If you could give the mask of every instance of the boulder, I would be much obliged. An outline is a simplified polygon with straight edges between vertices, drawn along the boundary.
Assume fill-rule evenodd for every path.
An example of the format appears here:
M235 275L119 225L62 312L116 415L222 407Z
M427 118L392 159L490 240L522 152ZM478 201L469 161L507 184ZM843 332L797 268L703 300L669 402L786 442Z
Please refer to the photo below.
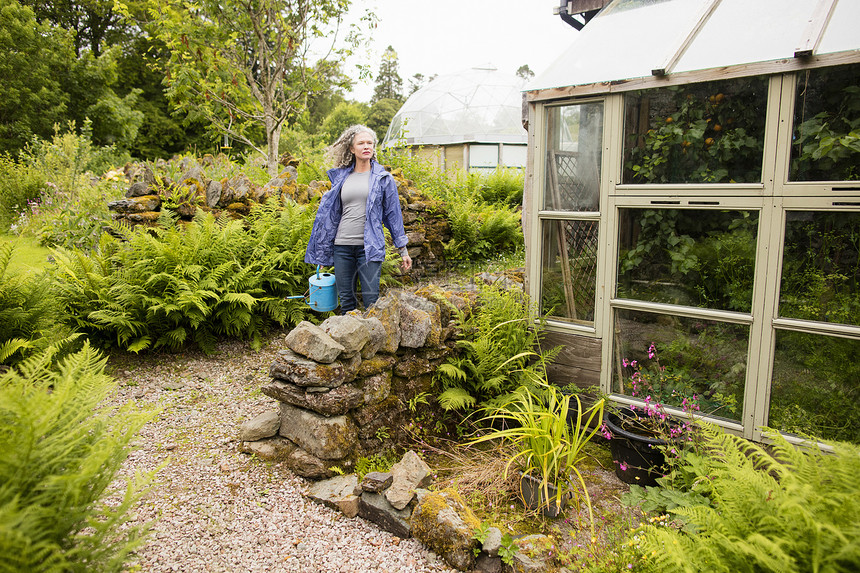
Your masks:
M433 327L432 319L429 313L406 304L401 304L400 321L400 327L401 333L400 346L407 348L419 348L425 345Z
M349 315L342 315L328 317L320 326L322 330L343 347L343 357L351 357L359 353L370 340L370 333L362 320Z
M489 527L481 549L490 556L493 557L498 556L502 540L502 533L500 529L496 527Z
M380 347L379 351L390 354L394 354L399 348L401 339L401 334L400 325L401 321L399 300L393 294L388 294L378 299L365 314L365 318L377 318L382 324L385 330L385 339Z
M411 530L410 521L411 511L407 509L397 510L380 494L365 492L360 496L358 515L363 518L376 524L382 529L402 538L407 538L411 536Z
M150 211L155 211L159 209L161 205L161 198L157 195L146 194L114 201L108 203L108 209L120 213L138 213Z
M480 526L480 522L458 493L448 490L440 492L431 492L422 489L418 494L418 502L413 511L411 522L413 535L430 549L438 554L451 566L462 571L469 571L474 567L477 542L473 536L476 529Z
M307 497L319 503L340 511L350 518L354 517L358 514L359 496L356 492L361 491L358 485L358 478L354 473L335 477L314 483L309 489Z
M220 181L212 180L206 185L205 196L206 206L210 208L215 208L220 201L222 193L222 184Z
M369 335L369 340L364 346L361 351L361 356L363 360L367 360L375 356L377 352L381 349L386 339L386 331L381 321L375 317L369 318L358 318L367 330Z
M295 474L308 479L324 479L332 476L333 472L329 469L332 464L312 455L301 448L295 447L284 460L284 464Z
M280 416L278 412L265 412L243 423L240 429L240 435L239 439L242 441L254 441L275 436L278 432L280 424Z
M392 373L388 371L376 375L365 378L359 382L356 382L363 394L363 404L373 405L378 403L389 397L391 389Z
M262 393L279 401L327 416L335 416L342 415L353 409L362 405L365 400L365 392L354 383L345 384L333 389L323 387L321 392L311 392L309 388L304 388L291 383L276 379L261 388Z
M128 190L125 195L127 198L131 198L145 196L151 194L150 187L150 183L146 181L141 180L133 183Z
M394 508L403 509L410 503L415 496L415 490L429 486L432 481L431 469L414 451L410 450L405 453L402 459L391 468L391 473L393 480L391 485L385 492L385 497Z
M357 444L357 430L350 418L343 416L327 417L281 402L280 409L281 422L279 432L281 436L287 438L312 455L323 460L338 460L343 459L353 453Z
M401 359L395 366L393 371L395 375L402 377L411 379L426 374L434 372L435 368L428 359L422 358L413 354L408 354Z
M393 475L389 472L368 472L361 482L360 485L361 490L365 492L376 493L380 493L390 486L393 480Z
M288 440L278 436L257 441L241 442L239 448L241 452L254 455L263 460L270 461L282 461L286 460L293 454L296 449L296 445Z
M442 339L442 316L440 305L423 297L407 292L402 292L398 294L402 308L413 309L417 309L426 312L431 319L429 331L422 345L438 347ZM401 329L404 325L403 310L401 312ZM405 345L401 340L401 347ZM416 349L419 346L411 346ZM409 313L407 311L407 321Z
M288 347L295 352L314 361L327 364L335 361L346 349L340 342L336 340L322 328L307 321L302 321L287 334L285 341Z
M367 359L362 358L362 362L357 372L357 376L362 377L373 376L388 371L389 373L397 361L397 360L394 356L382 354L379 354Z
M400 420L400 416L405 408L396 396L391 395L387 398L375 404L368 404L355 409L350 413L358 429L358 434L360 438L367 439L375 437L378 431L382 429L390 430L397 427Z
M345 383L350 382L355 379L361 361L359 355L348 361L336 361L329 364L322 364L303 357L289 350L281 350L279 355L269 368L269 373L271 377L305 387L313 386L318 387L335 388Z

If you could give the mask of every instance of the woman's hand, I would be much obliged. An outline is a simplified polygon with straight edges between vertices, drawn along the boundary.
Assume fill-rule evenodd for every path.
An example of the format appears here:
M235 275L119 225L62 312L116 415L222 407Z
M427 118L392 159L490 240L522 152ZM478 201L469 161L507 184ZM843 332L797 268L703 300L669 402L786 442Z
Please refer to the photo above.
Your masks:
M402 256L402 261L401 265L404 272L406 272L410 270L412 266L412 261L411 257L407 254L403 255Z

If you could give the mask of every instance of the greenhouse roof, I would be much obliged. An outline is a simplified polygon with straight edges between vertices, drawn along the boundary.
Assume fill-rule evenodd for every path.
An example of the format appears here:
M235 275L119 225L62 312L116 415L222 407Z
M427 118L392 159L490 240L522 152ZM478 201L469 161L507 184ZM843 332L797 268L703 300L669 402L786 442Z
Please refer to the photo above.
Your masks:
M499 72L492 65L467 69L456 73L440 76L412 94L406 101L393 119L383 142L383 146L399 143L410 145L439 145L471 142L490 143L527 143L527 133L522 125L522 92L525 82L520 77Z
M855 29L860 21L860 1L850 0L614 0L579 32L570 48L526 88L530 91L594 84L609 84L601 91L610 91L611 83L640 78L664 77L673 74L713 69L723 74L726 67L780 61L788 69L799 61L809 61L809 57L860 50L860 36ZM750 68L747 75L763 72Z

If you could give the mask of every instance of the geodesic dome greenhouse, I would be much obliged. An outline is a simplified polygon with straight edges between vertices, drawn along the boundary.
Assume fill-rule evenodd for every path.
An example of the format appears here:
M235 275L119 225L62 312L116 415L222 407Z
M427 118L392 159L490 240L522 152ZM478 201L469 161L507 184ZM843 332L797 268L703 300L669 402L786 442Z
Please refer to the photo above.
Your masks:
M521 167L525 165L527 133L522 124L522 91L525 81L518 76L501 72L490 66L465 69L459 72L438 77L411 95L395 116L383 141L383 147L398 145L423 149L415 152L434 157L442 168L457 166L477 169L501 166Z

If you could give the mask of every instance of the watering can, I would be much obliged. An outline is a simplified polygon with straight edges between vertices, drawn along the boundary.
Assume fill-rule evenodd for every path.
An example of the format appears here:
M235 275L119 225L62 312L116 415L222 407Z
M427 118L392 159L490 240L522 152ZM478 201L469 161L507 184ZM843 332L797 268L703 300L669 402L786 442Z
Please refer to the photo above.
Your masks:
M333 310L337 307L338 301L337 293L335 283L335 275L332 273L321 273L319 264L316 273L311 275L308 280L309 284L309 290L305 295L289 296L285 298L290 299L305 299L306 303L314 310L318 312L324 312Z

